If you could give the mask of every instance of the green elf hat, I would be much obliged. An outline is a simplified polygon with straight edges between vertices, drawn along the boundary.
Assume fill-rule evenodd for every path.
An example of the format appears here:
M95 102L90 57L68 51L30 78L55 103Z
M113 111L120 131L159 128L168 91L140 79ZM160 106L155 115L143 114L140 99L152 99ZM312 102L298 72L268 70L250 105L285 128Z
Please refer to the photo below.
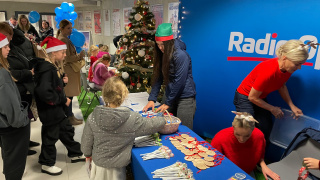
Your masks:
M172 24L170 23L163 23L159 25L156 31L155 38L156 41L166 41L174 39L172 28Z

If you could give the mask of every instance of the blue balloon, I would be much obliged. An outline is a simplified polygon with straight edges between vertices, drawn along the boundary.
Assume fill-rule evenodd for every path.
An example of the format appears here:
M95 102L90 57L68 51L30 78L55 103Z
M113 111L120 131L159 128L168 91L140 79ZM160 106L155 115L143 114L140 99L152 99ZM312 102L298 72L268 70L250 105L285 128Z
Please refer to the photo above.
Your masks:
M84 34L78 31L73 31L70 36L70 39L74 46L75 45L77 47L82 47L84 45L85 41L85 36L83 35Z
M74 11L75 7L72 3L68 3L69 7L68 8L69 13L70 12Z
M58 16L57 17L56 15L55 20L58 24L62 19L62 17Z
M72 23L72 27L74 27L74 20L70 19L68 20Z
M63 12L62 17L62 19L66 19L69 20L70 18L70 16L68 12Z
M29 19L30 23L35 23L39 21L40 19L40 14L36 11L31 11L29 14Z
M61 16L63 12L63 11L61 7L57 7L56 6L55 11L56 16Z
M60 20L59 22L57 22L56 27L57 29L61 28L59 26Z
M68 12L69 8L69 4L66 2L61 3L61 6L60 6L63 11L64 12Z
M83 50L82 49L81 47L76 47L76 52L79 53Z
M70 17L70 19L75 20L77 17L77 13L74 11L73 11L69 13Z
M72 32L79 31L77 29L74 28L73 27Z

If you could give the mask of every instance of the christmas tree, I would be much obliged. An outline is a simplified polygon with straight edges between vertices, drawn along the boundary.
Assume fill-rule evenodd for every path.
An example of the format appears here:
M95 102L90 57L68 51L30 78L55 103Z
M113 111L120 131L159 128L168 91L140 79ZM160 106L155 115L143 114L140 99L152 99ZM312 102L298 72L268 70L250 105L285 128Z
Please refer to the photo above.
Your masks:
M127 86L130 92L143 92L147 91L150 92L151 88L151 80L153 65L154 38L155 30L155 21L153 13L150 11L148 2L143 0L137 0L134 6L129 18L130 22L126 28L126 32L123 36L119 41L119 48L117 51L117 58L119 63L118 68L120 76Z

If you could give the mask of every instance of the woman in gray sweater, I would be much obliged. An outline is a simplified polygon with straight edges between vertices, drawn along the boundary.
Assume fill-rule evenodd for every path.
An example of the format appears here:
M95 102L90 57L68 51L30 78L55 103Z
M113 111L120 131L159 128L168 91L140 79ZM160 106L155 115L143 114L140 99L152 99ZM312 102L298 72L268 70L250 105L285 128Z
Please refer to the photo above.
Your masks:
M81 149L86 157L92 157L92 166L90 178L92 180L104 179L105 180L125 180L126 176L125 168L130 162L131 152L135 137L146 135L150 135L157 132L163 128L166 122L163 117L147 118L142 117L139 113L131 111L131 110L125 107L119 107L127 96L128 91L124 83L117 77L112 77L107 80L103 86L102 95L107 106L97 106L89 117L85 125L81 143Z
M3 164L3 172L7 180L14 180L22 178L26 163L26 159L28 151L29 146L30 130L30 126L29 122L27 109L29 104L25 102L22 104L19 92L15 82L13 81L14 79L9 72L9 64L6 58L8 56L10 49L8 45L9 44L8 40L4 34L0 33L0 95L1 93L0 100L0 145L2 154Z

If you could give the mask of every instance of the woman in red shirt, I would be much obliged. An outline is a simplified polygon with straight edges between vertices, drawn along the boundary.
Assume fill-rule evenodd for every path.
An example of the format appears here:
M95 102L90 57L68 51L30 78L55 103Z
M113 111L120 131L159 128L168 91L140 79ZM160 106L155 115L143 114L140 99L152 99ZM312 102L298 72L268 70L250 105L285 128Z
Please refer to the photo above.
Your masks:
M263 132L268 142L272 126L272 120L271 113L277 118L281 118L284 114L280 107L273 106L266 101L267 95L277 89L281 96L289 106L296 117L303 115L302 111L294 105L290 97L286 84L292 73L301 68L301 65L306 62L308 55L308 50L302 41L297 40L290 40L276 50L277 58L276 58L265 61L257 65L242 82L235 92L234 104L238 112L247 112L253 115L259 122L258 128Z
M278 175L268 168L264 160L264 157L266 144L263 133L259 129L255 128L255 122L257 122L250 113L242 112L244 113L236 112L232 113L238 114L235 117L231 127L222 130L218 132L212 140L211 145L224 155L248 174L254 174L251 172L255 169L257 164L259 163L265 178L268 179L267 176L271 177L272 179L276 180L280 179L279 175Z

